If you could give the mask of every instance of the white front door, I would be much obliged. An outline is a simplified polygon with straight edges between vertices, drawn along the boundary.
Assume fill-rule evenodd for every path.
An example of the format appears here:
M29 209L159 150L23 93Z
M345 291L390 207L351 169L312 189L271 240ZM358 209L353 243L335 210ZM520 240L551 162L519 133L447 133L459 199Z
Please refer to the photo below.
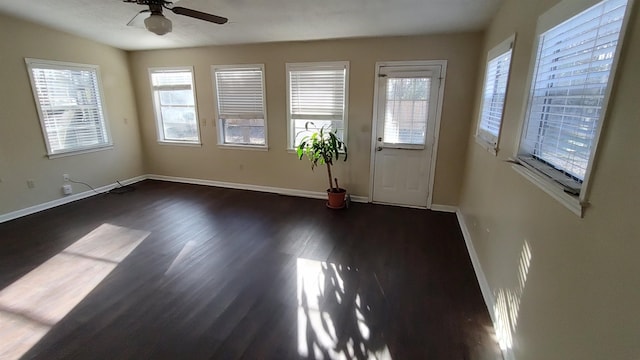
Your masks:
M373 162L372 179L373 183L371 196L373 202L419 207L430 207L429 196L432 185L432 170L438 118L440 112L444 64L428 65L413 64L409 65L388 64L378 64L377 74L375 128L372 154Z

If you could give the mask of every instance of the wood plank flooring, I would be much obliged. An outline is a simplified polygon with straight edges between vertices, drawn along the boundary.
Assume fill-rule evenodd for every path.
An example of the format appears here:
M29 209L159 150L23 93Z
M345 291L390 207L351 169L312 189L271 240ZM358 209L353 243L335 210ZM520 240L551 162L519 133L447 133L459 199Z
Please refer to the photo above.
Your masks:
M27 359L376 359L384 360L425 359L469 360L501 359L489 318L454 214L368 204L353 204L349 209L334 211L325 208L323 201L270 194L146 180L135 185L136 191L123 194L104 194L0 224L0 294L47 261L105 224L149 234L63 318L51 325L42 338L21 357ZM42 284L64 281L53 274ZM10 307L0 305L0 312L12 316ZM91 254L101 254L100 249L90 249ZM83 285L70 282L70 289Z

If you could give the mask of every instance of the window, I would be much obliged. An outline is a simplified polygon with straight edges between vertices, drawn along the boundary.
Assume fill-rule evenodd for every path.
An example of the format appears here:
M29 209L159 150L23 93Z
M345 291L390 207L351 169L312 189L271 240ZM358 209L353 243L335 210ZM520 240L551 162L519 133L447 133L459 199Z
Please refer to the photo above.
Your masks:
M383 143L389 145L401 145L419 148L424 148L430 109L429 107L432 82L431 74L426 72L420 73L399 72L395 73L382 67L379 72L386 78L386 91L384 95L384 114Z
M267 147L266 127L266 118L264 88L264 65L243 65L239 66L212 66L214 88L217 107L219 144L228 145Z
M502 122L509 76L515 34L489 51L484 81L480 114L476 136L476 141L496 155L499 136Z
M287 93L288 105L287 114L289 125L288 129L289 135L289 148L294 148L300 141L304 134L306 122L313 122L317 128L326 126L335 131L340 139L346 143L348 91L348 78L349 62L330 62L328 63L308 63L286 64L287 76Z
M584 185L587 181L610 90L615 54L618 49L627 5L627 0L605 0L587 9L579 9L571 14L566 14L561 21L557 21L558 13L568 9L566 0L539 19L538 44L528 100L518 154L518 158L525 167L550 183L559 185L562 194L569 193L575 197L574 204L585 204Z
M98 66L31 59L25 59L27 66L45 140L48 155L53 156L109 147L111 143L103 109L103 100Z
M193 67L181 67L179 68L153 68L149 70L150 74L159 142L191 144L200 144L197 111L195 99L193 72Z

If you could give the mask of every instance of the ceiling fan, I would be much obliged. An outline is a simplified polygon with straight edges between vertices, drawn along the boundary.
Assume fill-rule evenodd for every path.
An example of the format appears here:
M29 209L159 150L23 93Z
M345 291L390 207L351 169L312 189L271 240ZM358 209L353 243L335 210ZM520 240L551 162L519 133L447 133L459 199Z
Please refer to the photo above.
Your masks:
M228 20L227 18L179 6L173 6L173 2L162 0L123 0L123 2L130 3L134 3L140 5L148 5L149 9L142 10L137 14L146 13L151 13L144 21L146 29L158 35L163 35L172 31L172 22L163 15L163 9L169 10L176 14L190 17L218 24L225 24Z

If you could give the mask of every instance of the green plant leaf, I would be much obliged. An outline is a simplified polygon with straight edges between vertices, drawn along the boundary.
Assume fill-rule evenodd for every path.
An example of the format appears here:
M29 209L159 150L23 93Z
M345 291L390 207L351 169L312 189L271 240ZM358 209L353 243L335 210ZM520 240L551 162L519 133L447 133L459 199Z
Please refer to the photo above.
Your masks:
M329 173L334 160L339 160L342 152L344 155L344 161L347 161L347 148L343 141L337 137L337 131L325 126L318 128L311 122L305 122L305 131L310 132L301 139L300 145L296 146L296 151L300 160L305 155L310 161L312 170L319 166L327 165ZM329 179L330 188L333 188L333 179Z

